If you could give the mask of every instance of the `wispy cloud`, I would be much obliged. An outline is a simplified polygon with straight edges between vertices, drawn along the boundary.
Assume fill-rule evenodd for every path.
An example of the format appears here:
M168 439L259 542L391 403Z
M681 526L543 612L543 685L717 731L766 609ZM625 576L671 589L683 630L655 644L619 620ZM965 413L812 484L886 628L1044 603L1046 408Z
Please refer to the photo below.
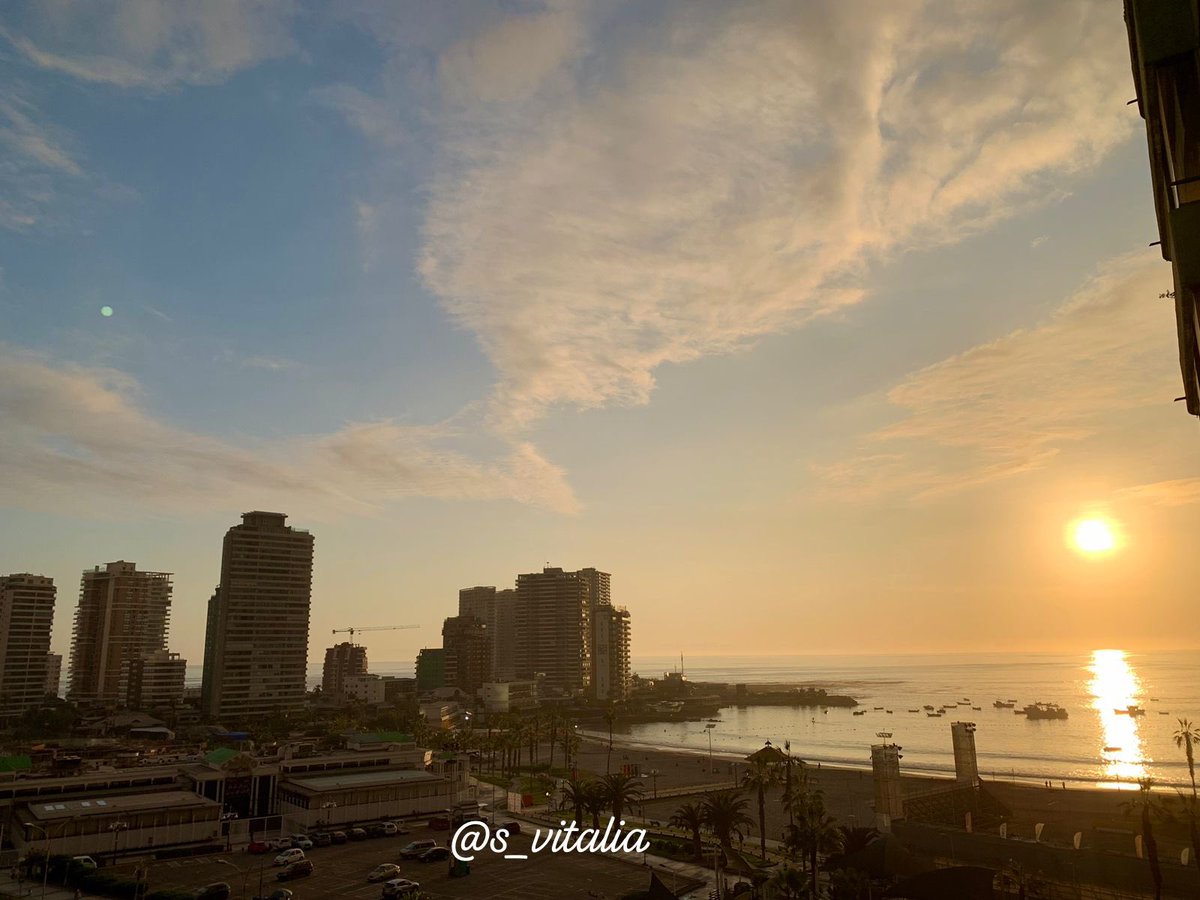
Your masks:
M160 0L59 0L41 6L38 13L27 16L22 30L0 28L0 33L33 67L62 73L81 80L128 88L163 90L183 83L202 84L216 83L263 60L283 56L296 50L289 28L296 9L292 0L211 0L201 3L173 3Z
M1154 506L1175 507L1200 503L1200 478L1187 478L1159 481L1125 488L1116 492L1116 499L1147 503Z
M431 198L420 270L451 316L473 332L498 372L490 416L496 427L522 429L556 406L587 408L648 401L658 366L729 351L767 333L795 327L859 299L863 266L912 247L952 241L1059 191L1065 179L1087 170L1137 125L1125 106L1129 75L1111 62L1126 53L1121 17L1088 0L982 5L765 2L674 4L660 18L602 49L589 38L597 10L573 14L569 6L511 19L445 51L441 63L445 165Z
M495 455L481 459L455 447L461 433L450 425L412 426L390 422L352 423L336 433L299 439L238 445L172 426L144 410L139 384L115 370L57 365L31 354L7 348L0 356L0 417L6 424L0 435L0 504L51 508L104 516L135 502L149 509L214 509L244 505L249 499L305 509L311 516L372 512L399 498L419 496L456 500L508 499L569 514L579 508L562 472L525 443L502 445Z
M1112 430L1114 420L1140 408L1169 403L1176 383L1173 318L1155 299L1169 275L1154 253L1141 253L1112 262L1041 326L1015 332L915 373L887 393L887 401L901 415L898 421L873 433L860 449L845 460L817 465L817 472L846 491L868 496L890 493L925 495L955 490L1045 468L1066 448Z
M53 205L62 179L78 182L85 178L85 174L74 153L65 147L65 138L45 122L37 107L10 85L0 90L0 147L4 151L0 156L0 227L21 231L36 227Z

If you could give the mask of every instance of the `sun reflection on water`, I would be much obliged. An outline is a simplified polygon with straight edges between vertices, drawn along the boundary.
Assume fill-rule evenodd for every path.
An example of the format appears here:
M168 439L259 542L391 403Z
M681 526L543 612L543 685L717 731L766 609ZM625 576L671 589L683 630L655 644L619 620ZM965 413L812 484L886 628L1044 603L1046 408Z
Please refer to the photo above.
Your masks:
M1093 676L1088 685L1101 725L1103 743L1100 750L1105 781L1131 782L1146 775L1138 729L1138 718L1125 712L1116 712L1138 704L1141 693L1141 683L1122 650L1094 650L1089 670Z

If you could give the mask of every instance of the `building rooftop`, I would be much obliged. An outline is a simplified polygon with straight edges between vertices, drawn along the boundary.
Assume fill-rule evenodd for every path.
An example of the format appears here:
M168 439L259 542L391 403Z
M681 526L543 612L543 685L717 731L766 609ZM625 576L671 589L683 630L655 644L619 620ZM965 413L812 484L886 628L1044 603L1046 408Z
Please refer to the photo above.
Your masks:
M146 810L162 810L195 807L218 807L217 803L187 791L172 791L129 795L115 795L105 799L65 800L48 803L40 802L30 803L28 809L32 816L40 820L59 820L83 816L136 812Z
M412 783L424 781L441 781L440 777L419 769L350 773L340 773L288 779L289 784L314 792L322 792L362 787L384 786L392 784Z

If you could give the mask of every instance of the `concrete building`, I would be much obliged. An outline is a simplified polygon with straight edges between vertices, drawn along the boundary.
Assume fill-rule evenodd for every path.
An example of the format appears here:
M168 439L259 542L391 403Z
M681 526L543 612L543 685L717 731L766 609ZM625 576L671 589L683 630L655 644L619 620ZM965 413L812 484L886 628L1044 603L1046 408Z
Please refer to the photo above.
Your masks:
M1174 308L1185 405L1190 414L1200 416L1200 155L1192 135L1200 135L1200 78L1196 77L1200 60L1200 4L1195 0L1125 0L1124 6L1138 110L1145 121L1151 178L1162 256L1172 264Z
M231 527L224 538L220 583L210 603L202 691L202 711L211 719L238 722L300 711L304 706L313 562L314 538L309 532L288 526L284 513L255 511L242 514L242 524Z
M594 669L595 686L594 695L597 699L612 700L622 700L628 698L631 681L631 670L630 653L631 629L630 614L626 608L606 605L597 607L595 614L595 641L597 646Z
M890 833L893 820L904 818L904 804L900 771L901 748L895 744L886 742L871 747L874 791L875 828L882 833Z
M492 638L493 650L492 676L498 681L510 681L516 679L516 591L510 588L496 591L493 616L494 620Z
M326 697L341 697L345 690L345 682L347 678L365 676L368 671L367 647L349 642L342 642L326 650L323 669L322 684L322 695Z
M62 665L63 659L62 654L51 652L47 654L46 669L45 692L47 696L58 698L61 694Z
M127 685L125 705L130 709L147 710L176 707L182 703L187 662L176 653L162 650L129 661L125 680Z
M469 695L475 695L483 683L492 680L492 647L489 633L484 622L478 618L468 615L445 618L442 631L445 660L445 684L460 689Z
M37 706L45 699L48 676L49 649L56 594L53 579L44 576L22 573L0 576L0 722L17 718L27 710ZM53 694L58 693L56 680Z
M67 698L75 703L121 706L128 690L124 680L130 661L166 648L172 589L170 573L138 571L134 562L116 561L83 573L78 606L75 612L70 658Z
M348 676L344 679L341 696L346 699L368 704L380 704L386 701L386 685L379 675L362 674Z
M493 682L482 685L480 695L484 710L490 714L499 714L536 708L538 704L537 681L515 681L513 682Z
M446 686L446 654L444 648L424 648L419 651L416 661L415 673L416 677L416 692L422 693Z
M560 568L545 567L542 572L518 575L515 604L516 648L516 680L532 680L539 675L544 675L546 687L563 694L585 694L591 689L593 666L592 650L593 640L590 612L592 606L589 579L576 572L567 572Z

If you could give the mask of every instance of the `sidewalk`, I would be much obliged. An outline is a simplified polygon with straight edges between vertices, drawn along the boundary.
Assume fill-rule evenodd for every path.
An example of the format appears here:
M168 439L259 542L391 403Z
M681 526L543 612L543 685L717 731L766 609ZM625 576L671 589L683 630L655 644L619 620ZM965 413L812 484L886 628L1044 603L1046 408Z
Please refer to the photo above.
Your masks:
M0 876L0 897L7 898L33 898L41 900L42 896L42 885L40 881L34 883L23 879L19 884L7 872ZM49 883L44 894L46 900L74 900L75 896L74 889L66 889ZM97 895L80 894L85 898L93 898Z

